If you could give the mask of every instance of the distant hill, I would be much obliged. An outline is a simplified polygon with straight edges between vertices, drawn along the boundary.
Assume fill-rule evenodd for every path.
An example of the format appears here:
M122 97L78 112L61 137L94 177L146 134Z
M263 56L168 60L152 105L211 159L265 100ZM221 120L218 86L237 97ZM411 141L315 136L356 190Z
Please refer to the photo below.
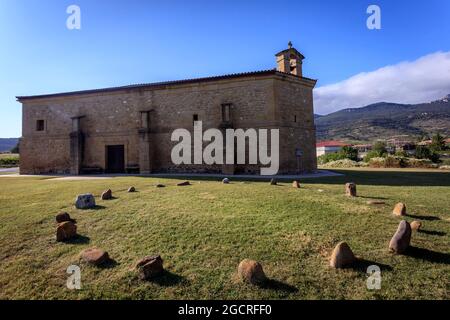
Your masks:
M315 122L317 130L317 140L328 140L335 139L357 141L370 141L382 138L387 138L398 135L408 135L412 137L417 137L425 135L431 135L438 132L446 136L450 136L450 94L442 99L428 103L416 104L399 104L382 102L359 108L344 109L327 115L315 117Z
M17 145L18 139L19 138L0 138L0 152L10 151L13 148Z

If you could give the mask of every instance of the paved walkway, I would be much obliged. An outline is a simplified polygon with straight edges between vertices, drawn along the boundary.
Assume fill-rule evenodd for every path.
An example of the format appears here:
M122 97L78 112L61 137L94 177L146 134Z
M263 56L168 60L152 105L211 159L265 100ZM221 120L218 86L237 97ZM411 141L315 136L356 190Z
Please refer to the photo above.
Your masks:
M190 173L184 174L155 174L145 175L145 176L165 178L171 178L180 177L185 178L194 177L203 178L201 177L224 179L222 178L239 179L255 179L268 180L273 178L278 179L289 179L296 180L294 179L317 178L338 176L342 176L342 174L327 170L319 170L314 173L309 173L293 175L276 175L272 176L250 175L238 175L210 174L194 174Z
M12 172L17 173L19 172L19 168L17 167L13 167L15 168L0 168L0 173L7 173Z
M273 178L277 179L300 180L307 178L316 178L340 176L344 175L328 170L319 170L314 173L308 173L296 175L278 175L272 176L250 175L234 175L212 174L198 174L188 173L166 174L168 173L139 175L133 174L113 174L91 175L69 176L71 175L22 175L16 174L0 175L0 177L48 177L48 180L62 181L83 180L93 180L110 179L118 177L146 177L169 178L177 179L178 178L185 179L192 178L221 179L226 177L237 180L268 180Z

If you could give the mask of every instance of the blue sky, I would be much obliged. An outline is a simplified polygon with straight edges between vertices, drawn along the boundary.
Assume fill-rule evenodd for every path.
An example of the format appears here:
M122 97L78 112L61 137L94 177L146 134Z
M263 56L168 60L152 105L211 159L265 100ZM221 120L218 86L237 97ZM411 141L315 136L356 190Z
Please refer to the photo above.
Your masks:
M15 95L28 95L205 76L275 68L274 54L286 47L289 40L306 56L303 75L320 80L316 107L317 113L325 113L343 107L360 106L364 99L353 100L336 96L336 92L349 86L348 79L358 80L364 72L378 79L380 68L397 65L391 72L399 72L406 61L410 62L407 74L414 78L417 64L423 67L422 73L431 66L444 63L445 80L450 72L446 64L450 59L450 11L450 0L410 1L347 0L339 1L202 1L111 1L73 0L69 1L31 0L0 0L0 137L17 137L21 135L21 106L15 99ZM372 3L381 7L382 30L370 30L366 28L367 8ZM81 30L66 29L66 7L76 3L81 9ZM426 95L415 96L416 100L423 100L443 92L442 88L422 88L429 91ZM379 95L372 95L372 99L386 99L399 100L403 97L386 94L380 91ZM373 90L373 81L360 82L368 92ZM441 56L432 55L423 63L418 59L441 51ZM437 73L429 76L433 80L441 76L438 68L433 68ZM403 93L406 103L409 95L407 91ZM423 90L408 84L404 85L414 87L414 92Z

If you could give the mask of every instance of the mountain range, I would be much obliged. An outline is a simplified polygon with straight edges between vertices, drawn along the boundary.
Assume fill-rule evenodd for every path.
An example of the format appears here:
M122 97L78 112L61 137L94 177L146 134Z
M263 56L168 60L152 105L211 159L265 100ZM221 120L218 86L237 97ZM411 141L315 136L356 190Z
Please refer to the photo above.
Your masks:
M16 146L18 142L18 138L0 138L0 152L4 152L9 151Z
M315 115L315 121L318 141L327 140L364 141L372 141L378 139L384 139L400 135L407 135L414 139L425 135L429 136L438 132L445 136L450 136L450 94L441 99L427 103L413 104L403 104L383 102L372 104L364 107L343 109L327 115Z
M327 115L314 115L318 141L329 140L342 140L350 142L360 142L373 141L379 139L386 139L394 136L407 135L413 139L421 137L426 135L430 136L438 132L447 137L450 137L450 94L441 99L427 103L413 104L403 104L383 102L373 104L359 108L351 108L343 109ZM19 138L0 138L0 152L10 151L17 143Z

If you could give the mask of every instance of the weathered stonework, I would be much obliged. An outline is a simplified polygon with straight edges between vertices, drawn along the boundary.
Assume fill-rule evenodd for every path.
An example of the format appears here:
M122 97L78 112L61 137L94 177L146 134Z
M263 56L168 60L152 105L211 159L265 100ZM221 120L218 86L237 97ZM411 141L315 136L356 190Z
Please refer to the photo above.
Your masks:
M316 81L301 76L301 56L297 58L296 74L272 70L217 77L143 85L29 97L17 97L23 106L23 136L21 140L21 174L66 173L76 174L96 171L105 172L108 168L108 146L123 146L125 171L147 173L156 172L211 172L231 174L236 173L259 173L260 165L174 165L171 160L171 149L177 142L171 142L171 132L179 127L193 131L193 116L197 115L199 120L203 122L203 131L209 128L280 129L280 173L294 173L298 171L311 171L316 169L315 130L313 115L313 88ZM45 120L44 131L36 131L37 120ZM228 119L224 119L223 104L230 104ZM279 65L287 65L282 60L287 54L284 50L278 55ZM300 162L296 156L296 149L301 149Z

